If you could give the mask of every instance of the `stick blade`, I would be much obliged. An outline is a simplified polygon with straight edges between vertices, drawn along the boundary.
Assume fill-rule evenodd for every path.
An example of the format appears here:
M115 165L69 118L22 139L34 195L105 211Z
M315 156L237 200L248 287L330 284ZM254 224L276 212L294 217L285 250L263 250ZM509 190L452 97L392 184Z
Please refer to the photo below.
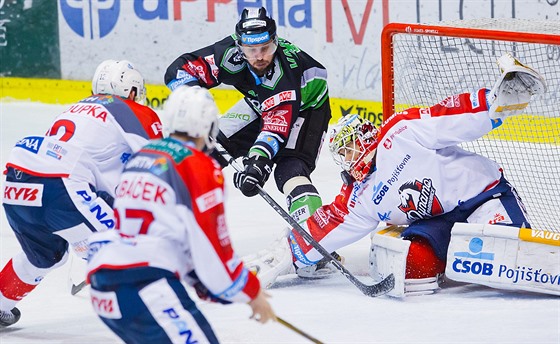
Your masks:
M384 295L389 292L394 288L395 284L395 278L393 274L390 274L384 279L378 283L371 285L358 285L361 291L367 296L376 297Z
M76 295L78 293L87 285L85 280L78 284L79 285L72 284L71 289L71 295Z

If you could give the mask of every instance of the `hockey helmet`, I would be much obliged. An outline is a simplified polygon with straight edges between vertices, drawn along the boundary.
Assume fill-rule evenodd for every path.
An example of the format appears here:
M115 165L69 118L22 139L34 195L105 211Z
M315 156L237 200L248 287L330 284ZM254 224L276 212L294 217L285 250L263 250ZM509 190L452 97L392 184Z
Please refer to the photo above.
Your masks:
M204 137L207 150L214 148L213 142L218 134L218 117L219 111L215 102L212 96L208 90L199 86L190 86L182 85L173 91L166 102L164 111L168 133L182 133L194 138Z
M261 7L257 9L255 8L244 9L241 14L241 18L236 25L235 30L237 37L237 43L240 45L253 45L265 43L271 40L276 40L276 23L272 18L268 16L265 7Z
M124 98L128 98L133 88L136 92L136 96L134 100L142 105L145 100L146 92L144 84L144 79L140 72L136 69L132 63L126 60L105 60L97 67L92 80L92 90L93 94L101 94L116 95Z
M341 118L335 126L331 129L329 137L329 149L336 164L340 165L344 171L348 172L356 181L362 181L368 174L372 172L373 162L378 144L378 130L372 123L357 115L353 114Z

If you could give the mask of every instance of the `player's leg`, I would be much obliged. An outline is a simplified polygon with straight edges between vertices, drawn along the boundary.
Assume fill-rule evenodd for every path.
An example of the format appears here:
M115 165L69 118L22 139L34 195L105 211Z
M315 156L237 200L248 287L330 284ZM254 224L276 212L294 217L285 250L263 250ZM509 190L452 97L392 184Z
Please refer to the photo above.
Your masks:
M304 222L323 204L318 191L312 183L310 175L315 168L317 159L325 137L331 115L329 102L327 101L317 109L309 110L302 112L293 126L284 150L279 154L274 176L279 190L286 196L289 213L300 224ZM314 265L297 269L297 273L300 277L319 278L327 276L336 272L336 268L325 258ZM342 259L337 253L333 252L334 257Z
M518 228L520 227L531 228L525 207L515 188L503 177L497 186L477 197L484 199L484 202L474 202L476 203L465 222L485 224L497 224L510 226ZM468 203L461 206L468 207Z
M188 294L181 282L169 272L163 270L150 268L140 268L120 271L101 270L95 273L92 282L91 298L93 307L103 322L125 342L171 343L219 343L210 325Z
M8 326L16 322L19 318L19 313L15 316L14 311L15 305L33 290L50 271L64 264L67 259L68 243L60 237L53 234L52 229L46 225L45 216L51 209L50 196L62 187L56 183L57 178L38 178L13 169L9 167L5 188L11 188L11 192L26 192L33 197L22 199L15 199L4 194L3 204L7 219L23 251L15 255L4 267L0 273L0 325Z

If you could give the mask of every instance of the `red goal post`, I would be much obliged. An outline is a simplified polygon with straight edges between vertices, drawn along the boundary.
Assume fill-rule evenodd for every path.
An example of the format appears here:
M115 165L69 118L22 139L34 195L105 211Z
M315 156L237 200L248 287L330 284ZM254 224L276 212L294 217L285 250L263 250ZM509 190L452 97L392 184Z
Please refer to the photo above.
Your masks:
M385 119L395 112L411 107L430 106L450 95L472 91L484 87L491 88L500 73L495 60L504 53L509 52L541 73L547 82L549 88L545 94L535 97L523 115L507 118L503 125L477 141L460 145L466 149L484 155L496 161L504 167L506 177L517 189L527 208L533 228L560 232L560 21L507 19L477 19L440 23L433 25L395 23L387 24L382 33L382 74L383 112Z

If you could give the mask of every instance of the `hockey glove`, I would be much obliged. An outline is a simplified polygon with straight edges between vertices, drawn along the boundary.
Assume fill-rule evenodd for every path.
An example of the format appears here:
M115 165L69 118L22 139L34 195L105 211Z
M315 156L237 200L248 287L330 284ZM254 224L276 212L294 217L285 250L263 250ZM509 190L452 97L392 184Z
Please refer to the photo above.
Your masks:
M193 286L199 298L203 300L222 304L231 304L232 302L220 298L213 295L202 282L198 281Z
M113 209L114 199L108 192L104 191L96 191L97 196L102 199Z
M257 185L264 186L272 171L273 161L263 156L256 155L250 158L244 158L243 162L245 166L244 172L236 172L234 175L234 184L245 196L250 197L255 196L258 192Z

